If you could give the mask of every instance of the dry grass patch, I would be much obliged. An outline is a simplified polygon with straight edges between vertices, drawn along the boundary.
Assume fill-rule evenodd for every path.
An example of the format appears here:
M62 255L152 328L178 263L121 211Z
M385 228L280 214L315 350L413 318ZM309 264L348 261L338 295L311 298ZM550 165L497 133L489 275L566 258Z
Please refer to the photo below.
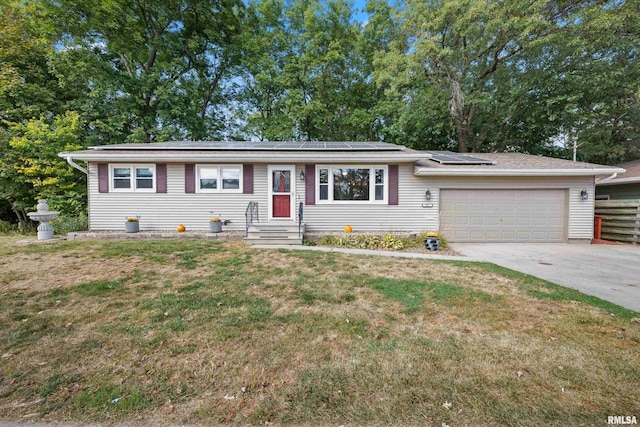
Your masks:
M407 425L603 425L607 415L640 415L637 393L640 383L640 324L632 321L638 314L558 286L488 264L381 258L331 253L252 250L237 242L163 241L60 242L50 245L21 245L7 238L0 240L0 419L19 420L101 422L156 425L186 424Z

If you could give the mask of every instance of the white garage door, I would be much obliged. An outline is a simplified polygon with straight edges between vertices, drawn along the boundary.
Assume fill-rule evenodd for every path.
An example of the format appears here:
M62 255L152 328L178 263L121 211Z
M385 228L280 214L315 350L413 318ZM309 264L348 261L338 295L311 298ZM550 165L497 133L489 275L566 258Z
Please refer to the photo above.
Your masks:
M440 198L441 231L451 242L479 242L483 241L506 242L562 242L565 238L566 190L441 190Z

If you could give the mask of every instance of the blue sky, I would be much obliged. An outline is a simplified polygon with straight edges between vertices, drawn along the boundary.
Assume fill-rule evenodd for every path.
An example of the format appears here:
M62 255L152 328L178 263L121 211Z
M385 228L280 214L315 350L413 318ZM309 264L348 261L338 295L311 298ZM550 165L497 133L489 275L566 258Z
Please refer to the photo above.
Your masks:
M364 10L366 3L367 0L352 0L354 1L355 9L362 10ZM362 22L366 21L368 17L366 13L362 12L354 14L354 15L357 20Z

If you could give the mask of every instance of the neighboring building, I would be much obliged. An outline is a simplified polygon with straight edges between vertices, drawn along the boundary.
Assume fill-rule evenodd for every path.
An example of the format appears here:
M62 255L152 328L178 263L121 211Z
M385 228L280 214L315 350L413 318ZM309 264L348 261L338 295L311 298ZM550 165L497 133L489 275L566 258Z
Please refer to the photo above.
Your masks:
M632 199L640 199L640 160L636 160L615 166L623 169L627 172L617 174L615 177L606 176L596 181L596 195L598 199L603 200Z
M588 241L593 237L594 177L605 174L622 173L624 169L516 153L465 155L447 152L422 152L391 144L376 142L168 142L149 144L126 144L92 147L86 150L59 154L75 166L73 159L87 162L89 218L90 230L122 230L125 216L140 215L140 230L173 230L180 223L192 230L207 230L212 213L229 221L226 230L245 230L245 211L251 201L258 204L261 223L297 223L298 206L302 202L304 223L308 233L340 232L348 224L357 232L380 233L384 232L411 233L439 230L451 241L559 242Z

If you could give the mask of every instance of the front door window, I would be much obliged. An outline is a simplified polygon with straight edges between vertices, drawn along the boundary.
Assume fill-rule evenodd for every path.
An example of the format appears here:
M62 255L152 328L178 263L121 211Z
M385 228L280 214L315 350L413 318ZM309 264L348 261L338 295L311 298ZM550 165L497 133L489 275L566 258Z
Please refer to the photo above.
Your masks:
M273 193L290 193L291 171L287 170L272 170L273 178Z

